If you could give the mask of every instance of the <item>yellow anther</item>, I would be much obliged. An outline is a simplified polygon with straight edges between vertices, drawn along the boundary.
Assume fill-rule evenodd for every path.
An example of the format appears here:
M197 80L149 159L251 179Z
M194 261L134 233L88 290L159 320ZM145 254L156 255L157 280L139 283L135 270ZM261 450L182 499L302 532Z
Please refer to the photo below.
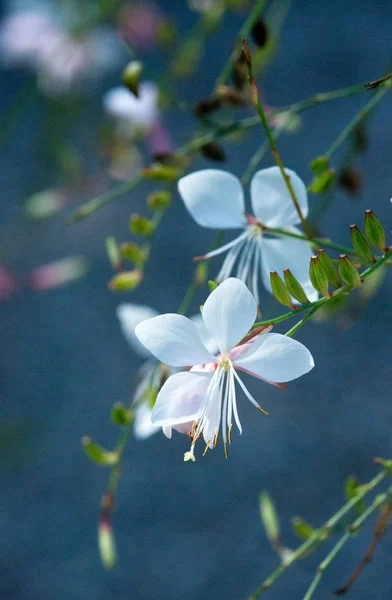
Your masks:
M268 415L270 414L259 406L258 407L258 404L256 408L260 410L262 412L267 415Z
M232 429L233 425L231 423L228 430L228 436L229 444L233 443L232 442Z
M224 443L224 452L226 459L228 458L227 445L228 444Z
M214 447L216 447L218 441L219 435L219 430L217 430L215 435L214 442Z
M202 456L204 457L206 454L209 448L209 444L208 442Z

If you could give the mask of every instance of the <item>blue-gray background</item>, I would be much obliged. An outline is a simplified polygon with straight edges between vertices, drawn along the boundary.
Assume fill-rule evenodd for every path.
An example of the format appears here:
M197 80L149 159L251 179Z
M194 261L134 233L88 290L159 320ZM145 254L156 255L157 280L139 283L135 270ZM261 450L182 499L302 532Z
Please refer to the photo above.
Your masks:
M9 444L3 443L1 511L1 597L19 600L101 600L113 597L149 600L243 599L278 563L260 526L257 497L260 489L268 489L277 502L285 543L292 546L297 543L290 530L290 518L299 513L318 526L340 506L345 478L353 472L364 481L375 473L371 457L391 453L390 276L369 310L351 330L340 331L334 323L308 325L297 336L313 353L317 367L307 376L292 383L286 393L257 383L251 387L271 416L263 417L242 397L240 403L244 434L235 437L228 461L219 448L191 465L181 461L188 442L178 435L170 442L160 435L144 442L129 441L114 520L121 563L111 574L102 571L96 546L96 525L100 496L105 488L107 472L87 462L79 441L86 432L110 447L117 434L108 417L113 401L128 401L139 362L127 346L116 322L115 307L125 298L107 292L107 281L111 274L103 242L110 233L127 240L129 213L143 210L146 187L77 225L67 226L64 214L35 226L22 218L22 202L28 193L57 181L37 149L45 107L36 101L2 155L1 192L1 251L9 266L21 272L68 254L87 254L93 268L82 282L44 294L25 293L0 306L2 412ZM392 10L389 1L326 2L296 1L284 26L281 47L263 87L270 105L283 105L321 92L380 77L391 52ZM191 257L207 249L212 234L195 226L177 198L158 234L143 286L130 299L168 312L176 309L190 275ZM348 244L348 224L362 221L365 208L372 207L388 226L391 222L392 97L388 94L370 122L370 147L360 163L365 181L359 200L351 200L339 192L322 226L334 238ZM298 135L285 137L279 144L285 163L307 180L309 160L324 151L369 96L365 94L304 113L304 127ZM208 94L241 21L232 16L227 18L220 34L209 38L208 58L189 84L180 87L189 102ZM387 536L350 596L359 600L391 598L391 537ZM353 570L370 541L371 529L366 529L331 567L316 598L328 598ZM323 553L300 563L278 580L269 593L271 600L301 598ZM106 87L102 86L84 114L77 135L81 148L89 147L91 134L101 117L99 96ZM229 159L226 166L240 177L258 140L254 137L241 144L226 144ZM178 143L185 141L196 125L190 117L168 112L166 120ZM1 101L6 106L23 81L23 73L2 71ZM185 30L195 21L183 1L160 2ZM151 74L161 62L153 52L148 59ZM278 310L265 296L265 313ZM105 85L116 83L118 72ZM98 172L98 160L90 171Z

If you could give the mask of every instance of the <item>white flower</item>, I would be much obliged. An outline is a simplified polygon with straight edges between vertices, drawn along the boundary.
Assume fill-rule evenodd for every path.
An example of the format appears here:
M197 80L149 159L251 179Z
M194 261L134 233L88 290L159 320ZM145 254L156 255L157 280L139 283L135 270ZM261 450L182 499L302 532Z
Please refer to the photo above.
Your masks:
M312 369L315 364L310 353L300 342L279 334L269 334L257 335L242 345L238 345L250 330L256 318L257 308L254 298L243 282L235 278L229 278L210 294L202 309L204 325L219 348L219 353L216 357L203 343L194 324L184 316L173 314L160 315L142 322L135 328L135 334L145 347L161 361L174 367L192 366L192 370L175 374L169 377L159 392L151 417L153 424L163 426L177 426L182 423L193 422L191 451L184 456L186 460L193 459L194 444L201 434L210 449L216 445L221 422L225 453L228 440L230 443L233 417L241 434L242 430L238 414L235 385L236 381L249 400L258 408L262 410L245 386L236 371L240 370L270 383L283 383L299 377Z
M135 328L142 321L153 318L158 315L157 311L147 306L128 303L117 306L117 313L124 336L132 349L142 358L147 360L139 370L139 382L134 393L133 404L135 411L133 430L135 437L140 440L147 438L160 430L160 426L154 425L151 421L151 414L154 403L155 395L159 390L167 377L178 371L165 365L154 359L149 350L142 345L135 334ZM204 325L202 315L195 315L192 320L201 338L209 349L213 352L217 350L216 344L212 339ZM189 434L193 423L184 423L174 428L181 433ZM171 426L162 427L165 436L171 438L172 433Z
M196 222L203 227L218 229L244 229L239 236L227 244L206 254L204 258L209 258L228 251L217 279L222 282L229 277L237 263L236 277L248 284L259 305L258 284L260 275L267 290L271 292L270 275L271 270L281 272L285 269L289 269L301 284L310 301L316 300L318 296L309 279L309 265L312 252L309 245L306 241L285 237L272 238L264 233L262 226L285 229L292 232L302 233L292 226L299 222L299 217L278 167L272 167L257 172L252 179L250 189L251 203L255 219L247 219L245 214L244 195L242 185L237 177L225 171L210 169L195 172L179 180L178 188L187 209ZM300 178L290 168L285 170L290 179L303 215L307 216L308 204L306 187Z
M110 90L104 95L103 102L104 107L108 114L118 120L130 125L136 129L149 130L154 126L158 119L159 114L158 107L158 89L153 82L146 81L141 83L139 87L139 97L137 97L125 87L117 87Z

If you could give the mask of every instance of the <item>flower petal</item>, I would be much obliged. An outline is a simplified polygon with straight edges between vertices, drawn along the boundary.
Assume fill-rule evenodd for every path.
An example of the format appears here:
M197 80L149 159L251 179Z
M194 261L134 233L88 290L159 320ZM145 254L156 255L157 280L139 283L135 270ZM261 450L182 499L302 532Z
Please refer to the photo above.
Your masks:
M307 242L291 238L282 238L268 239L262 236L261 241L262 254L261 252L262 276L264 285L272 294L270 279L270 271L276 271L282 276L283 270L288 268L297 279L302 286L309 300L312 302L318 299L318 294L312 285L309 276L309 265L312 252ZM298 302L293 299L294 305Z
M257 310L255 299L244 283L238 279L234 278L229 278L221 284L210 294L205 303L202 310L202 316L205 324L208 330L216 341L220 350L224 354L230 352L243 337L248 333L256 318Z
M151 356L150 352L141 344L135 334L135 327L144 320L149 319L157 315L157 311L147 306L128 303L126 304L122 304L117 307L116 314L120 321L121 329L127 341L133 350L140 356L144 358L147 358Z
M256 218L263 224L269 227L275 227L280 228L299 223L300 219L283 177L278 167L271 167L257 172L252 179L250 188L252 209ZM308 203L306 187L302 181L294 171L286 168L285 171L289 177L303 215L306 219L308 212Z
M115 118L130 122L137 126L150 128L158 118L158 90L154 83L148 81L141 83L139 90L139 97L134 96L126 87L117 87L110 90L106 93L103 99L104 107L108 114Z
M151 418L154 425L165 427L169 425L172 426L182 423L192 422L196 420L201 406L205 398L208 386L214 373L198 372L200 371L191 372L187 371L178 373L169 377L158 394L157 400L153 410Z
M235 367L245 369L256 376L275 382L281 383L293 380L310 371L314 366L314 361L312 356L308 349L298 341L284 335L271 333L258 336L248 348L235 362Z
M240 228L246 225L243 188L237 177L225 171L212 169L207 169L192 173L180 179L178 183L178 189L188 211L196 222L203 227L218 229Z
M216 358L205 347L202 342L195 326L189 319L181 315L173 314L164 314L142 322L135 328L135 334L140 341L158 360L169 365L180 367L190 366L214 362Z
M190 319L195 325L202 342L209 352L215 355L220 351L215 340L207 329L204 323L202 315L200 313L191 317Z
M147 403L141 403L135 410L135 418L133 426L133 430L135 438L139 440L147 439L148 438L159 431L159 426L154 425L151 421L151 416L152 410Z

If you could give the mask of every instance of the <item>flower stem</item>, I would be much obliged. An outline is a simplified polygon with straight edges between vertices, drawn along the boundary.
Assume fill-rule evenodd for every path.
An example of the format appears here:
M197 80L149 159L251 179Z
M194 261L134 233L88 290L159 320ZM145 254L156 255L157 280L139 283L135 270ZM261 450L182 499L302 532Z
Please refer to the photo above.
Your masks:
M298 308L275 318L255 323L253 328L269 325L276 325L302 312L309 310L313 310L313 308L320 308L331 300L343 294L350 293L354 288L347 283L333 292L329 298L323 298L314 302L301 306ZM388 259L392 257L392 249L391 249L361 274L361 279L365 280L375 271L388 261Z
M251 97L252 103L258 114L270 144L272 154L276 163L279 168L297 212L304 231L308 238L310 238L310 231L306 221L303 215L291 182L290 178L284 170L284 166L273 135L270 128L262 106L259 100L258 92L254 78L253 73L251 56L248 44L244 39L242 47L247 65L249 74L249 79L251 86Z
M337 244L327 239L323 238L314 238L308 239L306 236L282 229L276 228L264 227L264 231L285 237L290 237L296 239L308 241L313 245L319 248L324 247L332 249L342 253L351 255L356 256L354 249Z
M329 519L321 528L316 531L283 562L279 566L250 596L248 600L257 600L274 582L289 567L311 549L328 538L334 526L362 500L365 496L379 485L391 472L390 468L386 467L377 474L369 483L360 487L357 494L352 498ZM373 503L366 512L353 523L352 527L358 527L358 521L361 519L360 525L375 509ZM322 575L317 577L317 582L314 588L317 586ZM368 511L372 508L371 512Z

